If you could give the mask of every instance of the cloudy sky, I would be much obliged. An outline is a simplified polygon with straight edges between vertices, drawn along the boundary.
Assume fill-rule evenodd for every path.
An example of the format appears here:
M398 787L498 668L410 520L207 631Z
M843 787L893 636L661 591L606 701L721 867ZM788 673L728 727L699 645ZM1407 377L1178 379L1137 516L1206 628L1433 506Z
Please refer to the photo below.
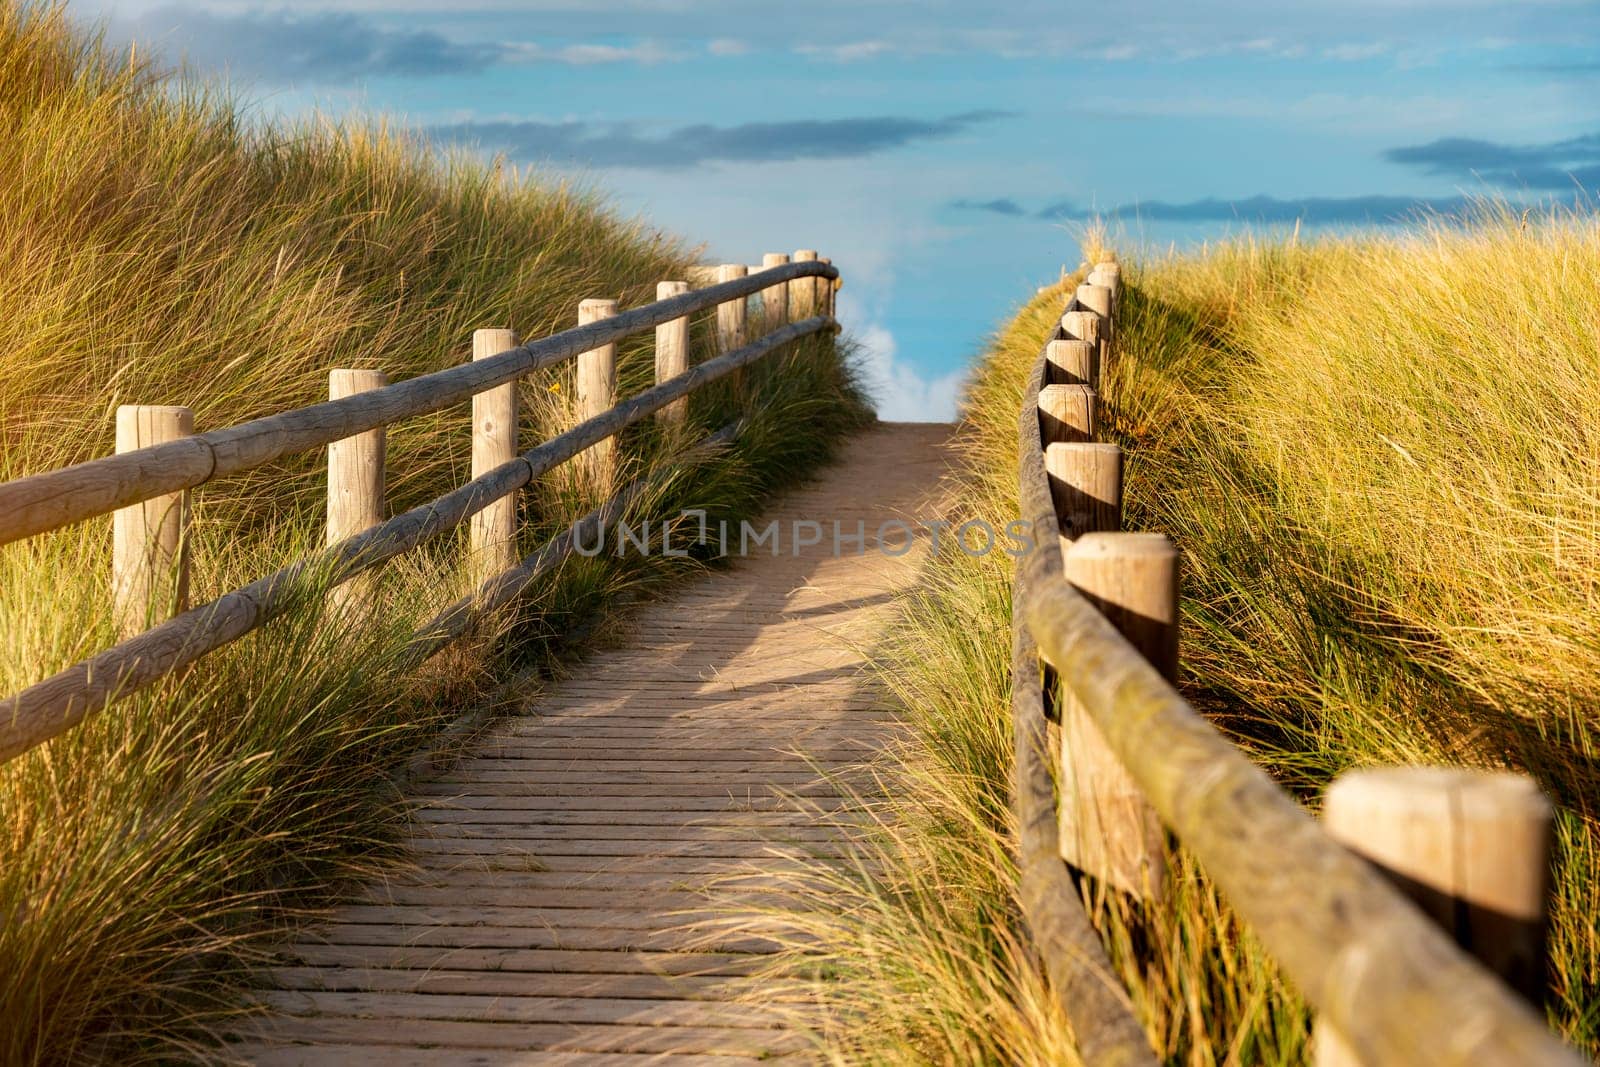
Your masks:
M1428 205L1448 211L1463 194L1566 198L1600 187L1600 4L1592 0L1301 0L1198 4L1185 0L1126 0L1116 5L1017 0L810 0L793 4L738 0L463 0L453 9L425 0L167 4L69 0L76 13L202 70L224 72L269 114L308 110L381 112L438 137L588 178L611 192L617 205L706 244L712 261L758 261L762 252L816 246L846 271L840 317L867 346L886 418L949 418L962 371L988 332L1019 300L1078 261L1077 235L1091 214L1111 217L1128 246L1180 246L1250 226L1381 225Z

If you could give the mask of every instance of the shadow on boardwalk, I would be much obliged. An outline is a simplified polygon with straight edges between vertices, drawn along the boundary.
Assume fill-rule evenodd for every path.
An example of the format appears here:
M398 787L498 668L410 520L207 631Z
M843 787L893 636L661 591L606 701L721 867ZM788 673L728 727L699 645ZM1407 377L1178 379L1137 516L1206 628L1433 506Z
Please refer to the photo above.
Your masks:
M411 865L376 883L283 949L260 994L267 1011L231 1050L244 1062L268 1064L702 1064L735 1065L806 1053L807 1036L789 1028L791 1014L752 996L753 972L775 946L756 919L731 927L706 910L708 890L725 891L730 877L758 897L773 876L833 851L831 835L781 794L831 805L827 775L868 758L892 730L891 717L859 683L862 658L925 558L925 542L900 558L873 553L833 559L831 536L799 555L754 556L641 610L629 642L591 657L519 714L496 723L452 768L418 787ZM936 492L950 462L947 426L886 424L853 439L840 462L812 485L781 500L767 518L844 523L939 517Z

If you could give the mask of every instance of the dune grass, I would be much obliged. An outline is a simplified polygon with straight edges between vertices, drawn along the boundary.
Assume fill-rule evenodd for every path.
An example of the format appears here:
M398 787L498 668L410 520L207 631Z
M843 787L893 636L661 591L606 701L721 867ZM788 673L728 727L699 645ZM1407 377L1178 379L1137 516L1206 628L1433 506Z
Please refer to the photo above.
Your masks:
M1333 775L1360 764L1443 763L1512 768L1534 775L1558 805L1548 1010L1552 1025L1591 1055L1600 1051L1600 943L1592 920L1597 908L1600 615L1595 612L1600 388L1600 227L1581 215L1535 225L1490 204L1469 226L1423 222L1407 233L1310 241L1247 239L1127 265L1118 355L1101 385L1103 428L1127 450L1127 527L1168 532L1184 551L1183 688L1191 700L1312 808ZM835 1063L1073 1062L1070 1033L1024 949L1010 848L1009 560L946 553L905 600L878 669L913 735L886 770L884 796L866 802L855 862L806 887L796 921L824 950L795 964L836 1014L824 1036ZM1306 1060L1310 1012L1190 858L1174 856L1174 900L1157 911L1085 888L1086 900L1155 1049L1171 1064L1299 1064ZM1076 278L1039 293L995 337L969 384L963 417L957 515L1002 523L1017 513L1015 423L1028 371ZM891 1005L886 1026L851 1025L879 1004Z
M427 147L376 125L257 125L217 90L175 80L74 30L57 7L0 5L0 362L0 477L9 478L109 453L117 403L190 404L202 430L324 399L330 367L379 367L398 379L467 360L473 327L511 325L531 337L575 325L579 299L611 295L627 306L652 301L657 280L685 276L694 252L643 223L617 217L593 194L460 157L440 162ZM458 538L448 537L385 568L366 614L329 616L311 582L304 607L0 769L0 1063L166 1062L207 1053L210 1037L237 1010L236 983L264 941L343 882L382 863L405 818L398 784L410 757L465 708L515 706L585 633L605 634L627 601L704 563L698 560L574 558L518 608L419 668L401 669L398 652L415 627L466 590ZM624 477L666 469L693 440L743 414L736 443L669 475L635 509L653 517L696 506L732 520L752 514L767 494L827 460L835 440L870 417L848 365L849 348L824 337L796 345L747 372L744 396L717 385L692 400L690 429L674 436L643 425L623 436ZM111 643L108 519L0 548L0 686L10 693ZM322 456L300 456L194 492L194 602L202 602L315 550L322 539ZM465 480L470 457L466 406L389 428L390 508L407 509ZM522 497L524 551L596 503L600 492L563 469ZM525 444L571 424L571 367L548 370L522 384ZM621 345L619 374L624 395L650 383L653 358L647 338Z

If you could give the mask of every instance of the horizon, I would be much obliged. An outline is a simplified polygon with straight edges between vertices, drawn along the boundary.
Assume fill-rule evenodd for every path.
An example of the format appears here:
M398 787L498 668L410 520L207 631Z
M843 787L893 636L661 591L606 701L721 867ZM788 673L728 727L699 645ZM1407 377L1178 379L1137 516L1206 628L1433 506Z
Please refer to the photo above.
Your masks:
M811 3L803 18L784 10L754 12L725 0L538 0L444 11L425 4L128 3L69 0L73 16L243 90L265 119L310 113L383 115L435 139L595 186L619 209L705 247L712 261L755 262L763 252L817 247L844 271L839 317L859 342L884 419L953 419L959 383L991 331L1038 288L1079 264L1078 236L1093 217L1109 217L1122 250L1182 249L1243 232L1338 232L1461 207L1466 196L1577 203L1600 184L1600 122L1591 99L1600 81L1600 9L1567 0L1504 7L1476 0L1306 5L1287 13L1265 3L1234 3L1199 13L1163 0L1145 0L1101 26L1085 27L1039 0L978 12L947 0L913 7L898 0Z

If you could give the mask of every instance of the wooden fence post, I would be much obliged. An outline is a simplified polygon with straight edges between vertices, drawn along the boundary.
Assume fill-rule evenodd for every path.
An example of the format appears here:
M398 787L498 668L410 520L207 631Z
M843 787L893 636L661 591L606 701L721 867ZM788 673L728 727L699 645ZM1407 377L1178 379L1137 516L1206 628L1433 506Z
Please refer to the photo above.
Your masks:
M1545 995L1545 912L1549 888L1552 807L1532 779L1515 773L1439 767L1392 767L1348 772L1337 779L1326 792L1323 818L1330 835L1389 875L1425 913L1451 934L1460 946L1538 1007ZM1315 1029L1314 1060L1317 1067L1359 1067L1360 1062L1336 1031L1319 1021Z
M162 495L113 512L113 554L112 573L114 618L121 638L131 637L188 609L189 572L189 493L185 491ZM193 434L193 412L183 406L123 405L116 410L115 451L119 454L186 437Z
M615 405L617 384L616 365L617 344L613 342L582 353L577 358L576 379L576 396L579 421L585 421L605 413ZM577 456L578 463L597 490L601 499L609 496L615 473L615 437L608 437ZM618 312L618 301L611 299L586 299L580 303L577 323L581 326L615 316Z
M1083 385L1093 389L1099 387L1094 378L1094 345L1083 340L1069 339L1048 342L1047 357L1050 369L1050 384Z
M1067 339L1088 343L1092 348L1091 381L1097 389L1101 379L1104 347L1104 331L1100 315L1085 309L1075 303L1074 308L1062 316L1061 325Z
M1062 796L1059 810L1062 857L1084 872L1125 891L1160 902L1166 894L1165 832L1154 810L1068 688L1062 714ZM1166 535L1151 533L1086 533L1063 551L1065 577L1107 616L1128 641L1170 682L1176 679L1178 660L1178 607L1179 555Z
M1088 442L1094 440L1097 432L1097 396L1093 390L1083 385L1047 385L1038 392L1038 404L1040 415L1041 440L1047 445L1058 442Z
M764 323L764 333L771 333L789 322L788 293L789 283L783 282L763 290L762 298ZM766 253L763 257L763 268L768 269L789 264L791 259L787 253Z
M472 402L472 420L471 475L474 479L515 458L518 452L518 415L517 382L509 382L475 395ZM517 565L517 497L513 494L495 501L471 517L469 531L469 574L475 587ZM516 335L511 329L479 329L474 331L472 357L475 361L493 357L518 346Z
M796 322L812 317L817 314L816 296L817 292L816 279L808 276L790 281L788 298L791 315ZM793 262L806 262L817 261L819 257L816 250L803 249L795 252L793 256Z
M1105 286L1087 283L1078 285L1075 295L1078 305L1100 317L1099 356L1101 365L1111 358L1112 342L1114 330L1112 319L1113 297L1112 290Z
M381 427L329 444L328 449L329 462L326 542L332 545L384 521L385 485L386 430ZM389 376L380 371L361 369L335 369L329 373L329 400L335 400L390 385Z
M716 317L719 352L726 353L743 346L747 335L747 297L739 297L718 304ZM723 264L718 269L718 283L724 283L747 277L749 268L742 264Z
M329 444L326 543L332 545L385 521L385 495L386 429L381 427ZM335 400L388 385L389 377L381 371L362 369L333 369L329 377L329 400ZM330 591L330 602L336 606L352 604L371 595L373 574L360 576Z
M658 384L687 371L690 342L690 319L686 316L657 326L655 346L655 380ZM686 420L688 399L685 397L666 406L657 413L657 420L662 425L680 425ZM662 281L657 286L656 299L660 301L683 295L689 291L689 283L685 281Z
M1121 530L1123 453L1120 445L1088 442L1070 443L1055 442L1046 446L1045 463L1062 538L1073 539L1092 532L1115 532Z
M834 315L834 280L824 277L815 278L817 294L815 314L830 316ZM828 265L832 264L831 258L818 256L820 262Z

